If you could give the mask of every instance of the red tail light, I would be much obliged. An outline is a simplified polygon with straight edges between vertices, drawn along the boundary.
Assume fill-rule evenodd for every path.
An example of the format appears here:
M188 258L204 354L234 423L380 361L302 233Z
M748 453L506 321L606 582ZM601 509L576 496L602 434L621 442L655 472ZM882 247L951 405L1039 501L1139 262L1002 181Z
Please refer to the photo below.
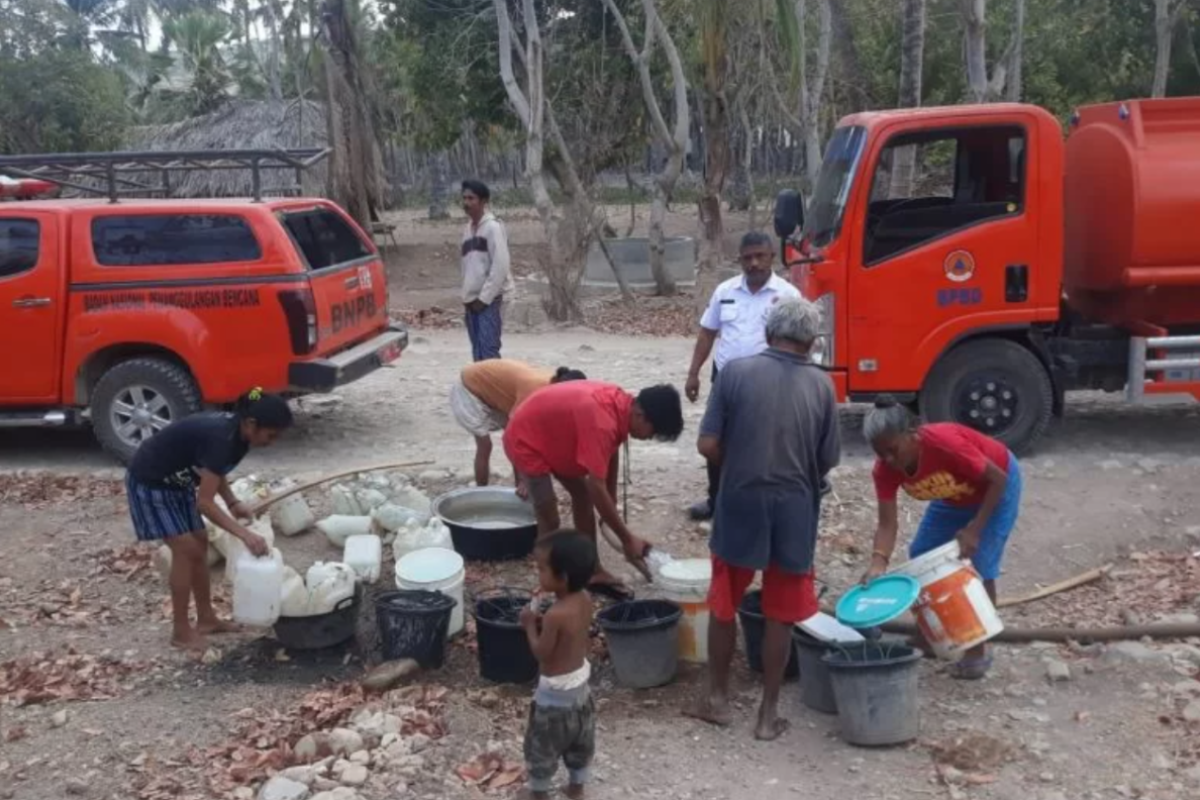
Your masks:
M311 289L284 290L279 293L278 298L283 309L288 328L292 348L294 355L308 355L315 349L318 341L317 323L314 300Z

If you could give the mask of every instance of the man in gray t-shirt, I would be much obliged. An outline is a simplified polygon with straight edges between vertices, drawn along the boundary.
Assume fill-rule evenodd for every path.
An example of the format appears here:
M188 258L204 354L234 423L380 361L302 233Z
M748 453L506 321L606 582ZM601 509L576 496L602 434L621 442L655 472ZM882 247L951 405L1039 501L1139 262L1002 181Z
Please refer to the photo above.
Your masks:
M778 698L790 652L790 626L815 614L818 608L812 573L822 482L841 457L836 397L831 379L806 357L819 329L820 311L807 300L789 299L774 305L766 321L767 352L729 363L715 384L701 427L698 449L705 458L722 466L710 544L714 571L709 596L709 691L694 711L695 716L719 724L729 724L728 688L730 667L736 640L735 615L744 594L759 570L763 573L762 612L766 622L763 649L764 693L755 735L760 739L775 739L787 726L777 715Z

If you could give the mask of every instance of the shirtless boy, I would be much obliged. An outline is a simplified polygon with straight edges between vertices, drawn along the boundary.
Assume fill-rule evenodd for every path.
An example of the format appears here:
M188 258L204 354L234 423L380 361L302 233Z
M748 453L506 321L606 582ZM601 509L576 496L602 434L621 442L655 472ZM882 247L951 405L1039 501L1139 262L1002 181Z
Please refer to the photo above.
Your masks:
M575 800L582 798L595 745L595 708L588 684L591 669L587 657L593 609L586 587L595 571L598 559L594 541L574 530L562 530L540 541L535 551L541 590L555 595L555 603L542 616L527 606L519 617L539 666L541 675L531 709L524 747L531 796L536 800L549 799L560 758L568 770L569 780L566 796Z

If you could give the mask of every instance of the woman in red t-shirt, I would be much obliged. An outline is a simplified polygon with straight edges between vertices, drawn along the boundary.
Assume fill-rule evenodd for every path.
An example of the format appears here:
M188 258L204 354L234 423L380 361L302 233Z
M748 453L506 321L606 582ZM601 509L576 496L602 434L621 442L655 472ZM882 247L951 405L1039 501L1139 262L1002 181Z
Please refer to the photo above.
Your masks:
M878 522L871 561L864 582L887 572L898 534L897 493L901 487L913 499L930 502L908 552L912 559L957 539L963 557L971 559L994 603L1005 545L1018 517L1022 488L1019 462L1004 444L969 427L953 423L939 423L917 426L908 410L889 398L881 398L866 418L863 432L878 456L873 470L878 506ZM956 678L981 679L992 663L984 644L969 650L955 668Z

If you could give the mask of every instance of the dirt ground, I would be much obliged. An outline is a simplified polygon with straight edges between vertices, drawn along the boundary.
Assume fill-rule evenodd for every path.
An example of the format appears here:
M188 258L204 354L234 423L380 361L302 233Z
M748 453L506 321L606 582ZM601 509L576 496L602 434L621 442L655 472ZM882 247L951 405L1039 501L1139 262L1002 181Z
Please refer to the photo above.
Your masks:
M264 752L276 743L263 730L300 708L312 691L359 678L370 651L286 657L268 640L245 634L224 642L210 663L195 662L169 649L164 588L133 541L117 471L84 432L28 431L0 437L0 798L39 800L73 796L137 800L171 797L242 797L200 779L230 763L231 742ZM763 745L750 738L758 684L739 657L737 724L727 732L713 729L678 714L700 686L700 673L686 667L671 687L642 693L619 689L605 659L599 657L595 682L601 708L594 797L898 800L924 796L992 800L1166 799L1200 796L1200 640L1144 645L1001 645L993 674L978 684L955 683L932 661L921 665L921 737L908 747L874 750L852 748L837 737L837 721L802 707L795 684L785 689L784 708L794 726L779 741ZM1066 418L1024 463L1027 496L1008 552L1000 594L1017 595L1111 561L1117 566L1101 584L1005 612L1009 626L1198 620L1200 575L1191 553L1200 547L1200 414L1191 406L1131 408L1091 395L1071 401ZM414 330L411 348L396 366L346 388L332 401L300 401L298 428L271 450L251 454L239 473L302 479L361 464L406 460L433 461L410 472L431 495L467 482L473 444L452 422L445 392L470 351L451 313L437 323L451 327ZM446 666L419 681L447 691L415 703L420 724L438 735L407 774L376 771L358 793L362 799L482 797L486 789L465 784L454 770L485 751L519 764L525 687L490 687L479 678L470 635L450 644ZM690 339L540 327L506 335L504 355L547 365L569 365L632 389L664 381L682 384L690 355ZM706 532L685 518L684 508L702 493L704 473L693 445L702 405L686 406L686 434L676 444L633 443L629 510L633 529L675 555L703 555ZM843 413L844 456L823 521L818 573L833 599L853 583L870 548L874 511L859 408ZM393 252L392 306L398 311L453 307L458 223L433 225L410 217L401 221L399 252ZM312 561L338 557L319 532L280 541L287 562L302 572ZM469 571L469 587L533 585L533 570L522 563ZM49 685L44 696L23 698L2 688L24 667ZM536 229L509 216L518 261L534 257ZM920 508L903 507L902 532L912 535ZM609 566L633 578L611 551L604 552ZM673 306L686 321L687 297ZM671 224L691 231L683 213Z

